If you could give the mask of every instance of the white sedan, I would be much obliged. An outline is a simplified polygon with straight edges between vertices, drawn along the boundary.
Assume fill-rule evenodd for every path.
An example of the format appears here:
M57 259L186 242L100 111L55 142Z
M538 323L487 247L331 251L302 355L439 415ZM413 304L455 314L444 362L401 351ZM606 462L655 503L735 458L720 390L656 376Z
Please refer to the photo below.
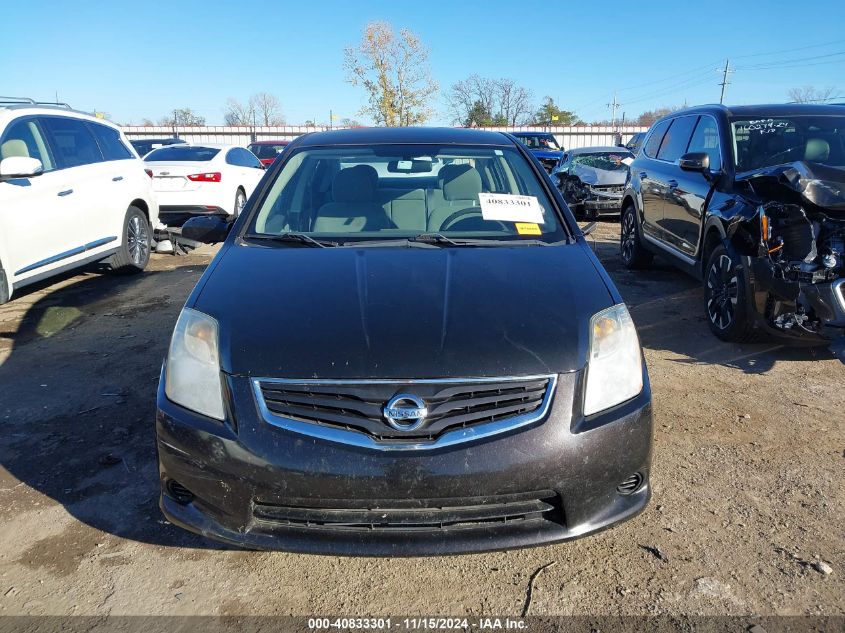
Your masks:
M248 150L237 145L207 144L172 145L155 149L144 157L144 162L152 179L153 188L159 204L159 215L162 222L170 226L180 226L191 217L203 215L217 215L227 218L237 217L264 174L264 168L260 161Z

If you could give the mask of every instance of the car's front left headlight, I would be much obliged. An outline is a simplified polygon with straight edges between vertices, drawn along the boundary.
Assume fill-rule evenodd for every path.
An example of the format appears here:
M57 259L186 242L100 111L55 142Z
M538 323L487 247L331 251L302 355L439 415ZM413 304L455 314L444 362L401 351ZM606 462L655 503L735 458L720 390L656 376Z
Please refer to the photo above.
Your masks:
M165 393L171 401L196 412L218 420L225 419L219 358L218 325L215 319L201 312L186 307L181 312L173 333L166 366Z
M602 411L632 398L641 392L643 385L643 372L640 346L637 334L629 313L624 304L619 304L593 315L590 322L590 344L584 404L584 415L590 415Z

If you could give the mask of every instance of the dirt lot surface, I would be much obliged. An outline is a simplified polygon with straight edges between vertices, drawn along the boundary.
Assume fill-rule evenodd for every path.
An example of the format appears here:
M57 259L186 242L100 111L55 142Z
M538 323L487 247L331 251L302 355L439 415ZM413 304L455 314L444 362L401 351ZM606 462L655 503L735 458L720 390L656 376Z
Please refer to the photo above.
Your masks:
M770 343L739 347L712 338L701 315L702 292L696 282L663 264L638 274L621 270L616 253L618 223L601 222L594 245L628 303L640 333L651 375L655 414L654 497L646 511L634 520L601 534L558 546L476 555L423 559L358 559L239 551L223 548L167 524L159 512L153 427L154 397L161 362L178 312L213 250L182 257L155 256L149 273L129 279L85 272L31 289L0 309L0 614L341 614L522 614L533 573L552 562L533 580L529 614L845 614L845 459L845 367L823 350L793 350Z

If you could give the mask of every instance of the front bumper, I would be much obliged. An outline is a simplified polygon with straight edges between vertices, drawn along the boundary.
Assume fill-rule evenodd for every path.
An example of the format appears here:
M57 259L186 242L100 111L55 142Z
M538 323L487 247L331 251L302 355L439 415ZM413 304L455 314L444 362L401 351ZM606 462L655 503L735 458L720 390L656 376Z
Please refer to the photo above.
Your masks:
M345 555L433 555L502 549L564 541L598 531L637 515L648 503L652 424L650 388L647 381L640 396L587 420L582 417L575 400L582 373L562 374L547 416L535 424L510 433L436 450L377 451L306 436L270 425L260 416L248 378L227 376L230 422L220 424L168 401L160 384L156 425L161 484L161 509L171 522L214 539L248 548ZM502 518L495 508L531 505L541 501L546 511ZM637 472L643 483L631 494L618 493L617 486ZM426 517L413 526L390 523L389 517L413 513ZM472 515L472 521L455 519Z

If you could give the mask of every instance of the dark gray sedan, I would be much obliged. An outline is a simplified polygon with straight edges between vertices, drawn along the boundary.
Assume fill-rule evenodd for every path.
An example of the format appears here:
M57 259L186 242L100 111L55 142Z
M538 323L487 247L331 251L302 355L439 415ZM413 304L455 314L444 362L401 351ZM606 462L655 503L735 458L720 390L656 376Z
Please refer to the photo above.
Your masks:
M625 305L550 180L524 146L505 134L461 129L374 128L310 134L294 141L272 166L234 225L213 217L193 218L182 227L185 237L224 244L190 296L176 326L158 390L157 430L162 509L171 522L213 538L247 547L359 555L417 555L477 551L556 542L598 531L637 515L648 503L652 419L650 386L637 335Z

